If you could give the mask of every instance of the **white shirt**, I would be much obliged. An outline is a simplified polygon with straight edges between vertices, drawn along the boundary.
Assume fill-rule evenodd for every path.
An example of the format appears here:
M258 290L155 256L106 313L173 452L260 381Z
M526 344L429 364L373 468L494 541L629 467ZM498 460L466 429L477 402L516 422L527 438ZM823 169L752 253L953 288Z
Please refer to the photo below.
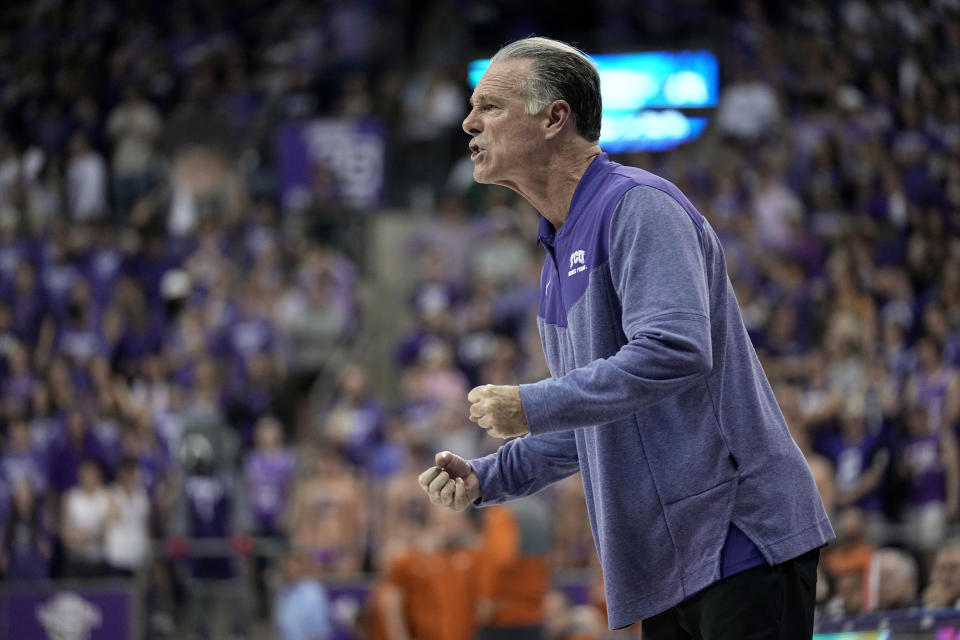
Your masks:
M90 493L86 493L77 486L68 492L65 499L65 514L67 527L72 530L88 535L93 534L97 536L94 541L71 547L71 553L91 561L97 561L103 558L103 544L101 535L104 529L109 503L108 492L103 488Z
M105 535L106 557L107 561L111 566L127 569L135 569L143 566L148 558L150 542L149 533L149 502L145 491L140 487L130 493L118 486L110 492L110 497L117 512L115 517L108 522Z
M96 153L91 151L70 159L67 168L67 189L69 203L74 219L78 221L83 221L102 216L107 210L107 167L102 157Z

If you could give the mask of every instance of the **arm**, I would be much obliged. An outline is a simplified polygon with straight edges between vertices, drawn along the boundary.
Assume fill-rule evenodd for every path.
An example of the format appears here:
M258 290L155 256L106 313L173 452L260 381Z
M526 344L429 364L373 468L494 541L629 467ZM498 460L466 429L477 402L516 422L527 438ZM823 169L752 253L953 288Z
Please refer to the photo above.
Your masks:
M955 519L960 509L960 462L958 462L958 449L956 439L951 429L945 428L940 431L942 463L945 471L946 498L946 512L950 520Z
M838 491L835 502L840 506L848 506L854 504L877 488L881 484L886 467L889 461L889 453L883 449L876 452L870 465L850 488Z
M403 595L400 589L393 585L388 584L383 587L381 598L384 626L388 640L412 640L407 628L403 611Z
M561 377L520 386L523 407L533 434L608 423L628 416L684 390L703 379L712 369L712 350L710 329L707 268L698 228L675 199L656 189L639 187L627 192L613 215L609 232L609 271L621 308L621 327L628 341L614 356L596 360Z
M574 431L562 432L528 436L508 441L494 453L482 458L470 460L469 464L478 477L481 493L477 506L491 505L534 494L549 485L580 471Z
M952 374L948 383L945 399L944 412L944 427L949 428L960 420L960 375Z

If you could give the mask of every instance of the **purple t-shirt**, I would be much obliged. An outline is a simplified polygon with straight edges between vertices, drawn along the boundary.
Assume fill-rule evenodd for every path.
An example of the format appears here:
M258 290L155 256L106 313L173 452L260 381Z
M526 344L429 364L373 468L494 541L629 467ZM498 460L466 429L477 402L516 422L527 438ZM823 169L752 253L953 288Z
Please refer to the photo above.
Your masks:
M245 467L245 477L251 507L256 523L260 529L274 529L278 523L285 507L288 491L294 474L294 457L288 450L267 453L259 452L252 452L247 459Z
M946 476L942 461L942 454L939 434L934 433L918 437L911 437L904 444L902 451L902 457L909 471L910 481L907 497L908 504L913 507L933 503L944 503L946 499Z

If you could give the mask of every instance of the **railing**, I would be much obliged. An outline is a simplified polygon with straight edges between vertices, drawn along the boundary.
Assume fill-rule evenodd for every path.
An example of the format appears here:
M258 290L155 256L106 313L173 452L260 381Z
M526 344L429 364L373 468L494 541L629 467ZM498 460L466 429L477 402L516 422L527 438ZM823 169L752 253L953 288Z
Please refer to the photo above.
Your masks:
M960 609L933 610L916 608L889 612L876 612L854 617L842 617L822 618L816 622L814 640L960 640Z

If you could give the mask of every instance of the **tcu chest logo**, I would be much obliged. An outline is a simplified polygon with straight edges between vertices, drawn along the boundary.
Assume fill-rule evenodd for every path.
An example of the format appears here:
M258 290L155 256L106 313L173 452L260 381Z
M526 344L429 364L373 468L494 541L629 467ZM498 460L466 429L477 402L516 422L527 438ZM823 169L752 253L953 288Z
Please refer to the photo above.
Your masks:
M570 258L570 269L568 273L568 277L585 270L586 269L585 260L585 250L578 250L571 253Z

